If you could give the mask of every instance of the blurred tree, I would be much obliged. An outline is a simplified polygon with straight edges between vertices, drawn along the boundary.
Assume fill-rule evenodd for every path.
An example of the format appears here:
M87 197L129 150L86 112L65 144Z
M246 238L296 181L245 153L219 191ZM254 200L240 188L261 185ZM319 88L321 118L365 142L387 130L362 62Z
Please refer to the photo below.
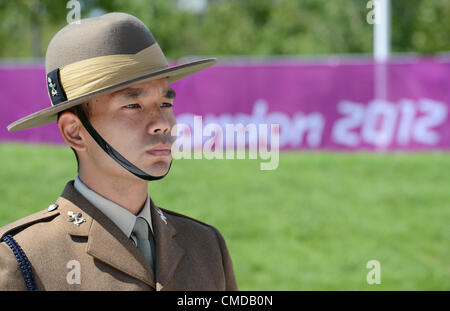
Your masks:
M17 58L28 57L41 58L45 51L43 48L43 29L45 24L52 24L52 28L56 30L56 26L52 22L60 19L61 12L64 12L64 21L67 13L64 1L46 0L16 0L12 1L4 0L0 0L0 12L1 28L0 32L1 48L1 57Z
M368 0L209 0L205 10L195 11L183 10L179 5L180 0L80 0L82 19L104 12L123 11L137 16L147 24L165 52L168 58L175 59L185 55L264 55L366 53L372 53L373 26L367 23L366 17L370 10L366 7ZM52 36L67 23L66 18L69 11L66 0L0 0L0 18L2 26L0 30L0 57L15 58L42 57ZM431 53L450 50L450 0L392 0L392 51L397 52L408 52Z
M394 16L392 26L394 30L392 36L393 46L393 50L400 52L408 52L412 51L427 54L434 53L438 51L450 51L450 0L392 0L393 9Z

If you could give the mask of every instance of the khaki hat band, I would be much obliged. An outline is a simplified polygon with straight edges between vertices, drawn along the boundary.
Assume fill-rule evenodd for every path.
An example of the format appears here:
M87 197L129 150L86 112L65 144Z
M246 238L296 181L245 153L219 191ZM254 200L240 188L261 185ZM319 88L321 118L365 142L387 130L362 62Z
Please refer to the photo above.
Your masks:
M156 43L142 50L135 54L121 54L101 56L80 61L64 66L59 69L59 81L68 100L74 99L82 96L140 76L154 70L159 70L168 68L168 64L158 44ZM49 92L50 99L52 99L51 89ZM52 105L56 104L52 100Z

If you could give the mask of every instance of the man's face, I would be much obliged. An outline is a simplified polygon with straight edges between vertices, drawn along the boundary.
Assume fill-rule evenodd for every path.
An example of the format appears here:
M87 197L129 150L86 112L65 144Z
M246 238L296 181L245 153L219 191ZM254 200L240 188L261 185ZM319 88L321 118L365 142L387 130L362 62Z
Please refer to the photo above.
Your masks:
M175 137L171 137L171 131L176 122L172 108L175 92L170 88L166 78L133 85L117 92L102 95L89 101L89 120L98 133L117 151L128 160L143 171L153 176L160 176L167 173L172 158L170 150ZM86 135L87 154L89 158L99 170L105 172L105 175L113 175L129 177L134 177L111 158L102 150L85 129Z

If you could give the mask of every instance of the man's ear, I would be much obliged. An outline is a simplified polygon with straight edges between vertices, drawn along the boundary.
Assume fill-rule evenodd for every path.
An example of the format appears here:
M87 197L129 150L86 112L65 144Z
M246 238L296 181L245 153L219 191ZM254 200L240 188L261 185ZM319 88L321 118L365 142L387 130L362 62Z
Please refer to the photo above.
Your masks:
M81 121L79 119L76 114L70 111L64 111L60 116L58 120L58 128L64 140L69 147L71 147L77 151L86 151L86 141L82 127Z

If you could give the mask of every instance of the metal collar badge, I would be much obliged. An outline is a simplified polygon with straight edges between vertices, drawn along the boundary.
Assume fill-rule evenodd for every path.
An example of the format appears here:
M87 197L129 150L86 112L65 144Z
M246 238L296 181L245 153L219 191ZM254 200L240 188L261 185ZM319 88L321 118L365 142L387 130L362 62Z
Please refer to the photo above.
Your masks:
M82 218L82 213L75 214L71 211L69 211L68 214L70 216L68 220L70 222L74 222L75 225L79 226L84 222L86 222L86 219Z

